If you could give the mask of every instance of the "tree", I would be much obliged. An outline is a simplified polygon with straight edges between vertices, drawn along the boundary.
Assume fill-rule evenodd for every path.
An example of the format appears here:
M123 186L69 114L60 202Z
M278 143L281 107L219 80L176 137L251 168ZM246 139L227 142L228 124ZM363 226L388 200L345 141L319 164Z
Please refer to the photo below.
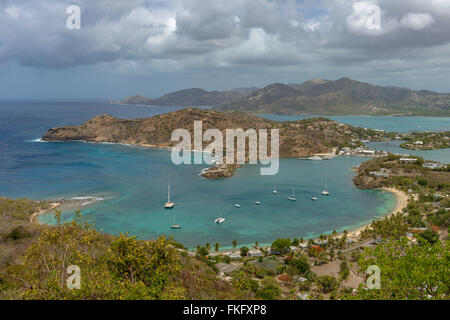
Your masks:
M237 246L237 241L235 240L233 240L232 243L233 248L236 248Z
M215 251L218 252L219 251L219 247L220 247L219 243L216 243L215 246Z
M257 248L259 247L259 243L260 242L256 241L254 246Z
M67 273L66 269L70 265L86 266L93 262L93 258L90 253L93 242L99 235L88 218L82 216L81 212L77 211L74 218L71 222L61 223L61 211L55 212L56 226L52 227L44 227L40 236L36 241L31 244L27 251L25 262L25 266L29 268L31 277L30 281L30 285L33 289L28 293L32 296L43 298L46 291L54 292L55 295L63 294L66 289L65 282Z
M361 272L366 273L367 268L371 265L377 265L380 269L381 283L381 288L373 290L366 290L365 285L361 285L358 291L357 299L406 299L410 300L435 299L447 299L450 294L450 274L448 271L448 264L450 260L450 241L447 240L443 243L439 241L434 246L425 241L422 245L409 245L406 237L402 239L381 244L374 248L366 249L358 262Z
M167 239L163 236L153 241L139 241L134 237L130 237L126 234L120 234L118 238L112 242L105 259L108 267L110 271L117 279L138 287L142 285L146 287L150 295L155 298L161 298L169 281L170 277L178 273L181 267L177 255L177 251ZM177 291L176 288L170 288L172 293ZM166 290L166 294L170 295Z
M244 246L240 248L240 255L243 257L247 256L248 252L249 252L249 248L245 246Z
M293 266L299 274L304 275L308 272L310 271L310 266L307 259L304 255L300 255L300 256L294 258L289 261L289 265Z
M205 246L208 251L212 248L211 247L209 243L206 243Z
M257 290L257 294L256 295L260 298L267 300L272 300L278 298L281 294L281 288L280 286L274 278L269 276L264 277L261 282L261 287Z
M326 275L318 278L317 281L318 284L322 293L328 293L338 288L339 284L337 280L337 279L332 276L328 275Z
M204 247L200 247L197 251L197 254L198 256L203 258L209 255L209 253L208 249Z
M233 286L239 290L248 298L250 298L253 292L254 293L258 291L259 285L257 281L252 279L251 278L251 277L244 272L243 271L239 271L233 278Z
M427 242L432 245L433 245L439 241L439 236L435 233L432 231L427 229L418 236L417 239L421 245L426 244L426 242Z
M345 261L341 261L340 266L340 271L339 273L342 279L347 279L350 273L350 268L349 270L348 263Z
M292 242L292 245L298 247L300 243L298 238L294 238Z
M291 244L291 243L290 239L279 238L273 242L271 246L272 249L280 253L285 253L290 248Z

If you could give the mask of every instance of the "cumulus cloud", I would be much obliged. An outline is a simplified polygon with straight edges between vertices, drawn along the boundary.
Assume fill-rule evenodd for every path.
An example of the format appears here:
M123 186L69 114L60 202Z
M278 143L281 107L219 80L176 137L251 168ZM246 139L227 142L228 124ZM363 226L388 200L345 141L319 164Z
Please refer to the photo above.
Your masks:
M416 30L421 30L426 28L432 25L434 21L434 18L428 13L408 13L402 17L400 21L400 25L406 28L410 28Z
M260 73L261 69L284 68L337 70L344 65L353 65L353 72L380 68L380 63L384 63L392 72L403 67L405 61L411 63L419 61L425 66L433 66L437 61L447 63L446 49L450 42L450 0L303 0L216 0L212 1L196 0L137 0L121 1L99 0L75 0L71 1L45 0L38 1L18 0L1 0L0 5L0 65L13 62L23 66L45 69L69 68L83 66L102 66L123 73L198 71L203 70L245 68L246 72ZM68 30L66 26L66 7L71 4L80 5L82 17L80 30ZM376 8L379 8L379 28L377 24Z

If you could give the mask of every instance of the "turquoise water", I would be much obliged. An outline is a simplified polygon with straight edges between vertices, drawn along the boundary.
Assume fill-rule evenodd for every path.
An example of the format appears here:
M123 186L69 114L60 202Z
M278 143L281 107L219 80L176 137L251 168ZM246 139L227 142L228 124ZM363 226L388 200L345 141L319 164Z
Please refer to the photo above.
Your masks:
M429 150L412 150L404 149L399 146L403 141L388 141L386 142L375 142L367 143L367 146L372 149L381 150L396 154L405 154L417 156L421 157L427 160L431 160L440 162L445 163L450 163L450 148L445 149Z
M340 231L367 223L375 216L386 214L396 206L396 198L390 193L357 190L352 183L353 172L351 168L366 160L359 158L340 158L328 161L303 161L295 159L281 159L279 173L274 176L260 176L258 166L246 166L238 170L233 178L218 180L208 180L200 178L199 173L206 166L200 165L175 166L171 163L169 151L111 144L95 144L78 142L64 143L51 143L35 142L50 128L64 125L79 124L96 115L107 113L117 117L130 118L146 117L172 111L177 108L122 106L99 103L45 103L5 103L0 103L0 195L14 198L25 197L36 199L47 199L79 197L97 197L104 200L90 207L83 207L83 212L93 214L97 227L109 233L129 232L141 239L153 238L162 234L171 235L188 247L219 242L222 247L228 247L234 239L241 245L256 242L269 243L278 237L310 237L335 230ZM172 186L172 198L177 205L175 209L168 211L163 208L167 195L167 183L170 178ZM382 128L394 118L379 118L375 128ZM410 123L408 119L395 118L399 127L407 128ZM319 196L326 182L332 195L328 197ZM441 130L446 120L435 118L435 130ZM294 184L297 202L287 201ZM181 230L170 230L175 214L177 224L183 226ZM212 221L221 215L227 219L222 225L217 225ZM348 123L358 121L358 117L345 117L340 121ZM42 222L52 223L52 215L40 216ZM65 212L62 217L69 220L73 213ZM272 195L273 185L277 185L278 195ZM311 195L317 195L320 201L311 201ZM361 120L362 127L366 125L364 116ZM261 206L255 205L253 201L261 201ZM240 209L233 207L237 202L241 205ZM448 153L441 155L448 161Z
M412 131L441 131L450 130L450 117L395 117L373 116L326 116L326 117L336 121L348 124L365 128L378 129L382 130L400 132L402 133ZM313 117L311 116L301 116L279 115L262 115L262 117L277 121L293 121Z
M249 166L239 169L233 179L207 180L197 176L204 166L175 166L171 164L169 151L137 149L128 146L95 146L90 153L91 160L83 159L89 162L104 158L114 158L114 164L102 168L101 188L96 191L93 185L87 194L98 195L110 199L83 211L94 214L97 225L102 227L104 232L111 233L128 232L142 239L154 238L162 234L171 235L188 247L218 242L223 246L230 246L232 240L237 240L239 244L268 243L279 237L313 237L325 232L339 231L370 221L373 217L387 213L396 206L396 198L392 194L375 191L362 191L354 188L351 180L354 174L351 168L363 160L358 158L343 158L321 162L286 159L281 160L279 173L274 176L260 176L257 166ZM173 210L165 210L163 206L167 197L167 182L169 178L172 186L172 199L177 204ZM332 195L328 197L319 196L326 181ZM177 224L183 226L181 230L170 230L175 215ZM219 226L213 222L216 217L225 217L227 221ZM294 185L297 202L287 200ZM41 222L53 223L53 216L41 216ZM273 185L277 185L278 195L272 195ZM312 194L318 196L320 201L311 201ZM66 213L62 218L70 218L71 213ZM233 204L240 204L242 208L235 208ZM260 201L262 205L256 205L254 201Z

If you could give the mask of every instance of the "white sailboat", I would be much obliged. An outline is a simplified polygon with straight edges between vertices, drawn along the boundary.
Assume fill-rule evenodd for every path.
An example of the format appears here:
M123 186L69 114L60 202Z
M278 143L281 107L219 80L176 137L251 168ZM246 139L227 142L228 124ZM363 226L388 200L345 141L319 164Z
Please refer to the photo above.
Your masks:
M227 219L220 217L214 220L214 222L218 224L224 223L223 222Z
M170 181L168 184L168 200L164 207L166 208L164 209L172 209L175 205L170 199Z
M315 196L311 196L313 197L311 198L313 201L317 201L319 199Z
M260 205L262 203L259 201L255 201L256 206L257 205Z
M277 194L276 185L274 185L273 194Z
M240 208L242 206L239 204L235 204L236 209L237 208Z
M295 195L295 191L293 186L292 188L292 194L288 199L291 201L296 201Z
M181 226L176 224L175 221L175 214L173 217L173 226L172 224L171 229L180 229L181 227Z
M329 196L330 194L327 190L327 183L325 183L325 187L323 191L321 193L322 195Z

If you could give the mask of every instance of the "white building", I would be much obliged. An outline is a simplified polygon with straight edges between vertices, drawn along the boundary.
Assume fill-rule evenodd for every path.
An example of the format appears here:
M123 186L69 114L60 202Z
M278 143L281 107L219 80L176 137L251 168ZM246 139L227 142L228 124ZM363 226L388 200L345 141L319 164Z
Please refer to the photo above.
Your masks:
M258 257L263 255L262 251L260 250L250 250L248 253L249 256L252 257Z
M400 162L409 163L413 163L417 162L417 159L415 158L400 158L400 160L399 158Z

